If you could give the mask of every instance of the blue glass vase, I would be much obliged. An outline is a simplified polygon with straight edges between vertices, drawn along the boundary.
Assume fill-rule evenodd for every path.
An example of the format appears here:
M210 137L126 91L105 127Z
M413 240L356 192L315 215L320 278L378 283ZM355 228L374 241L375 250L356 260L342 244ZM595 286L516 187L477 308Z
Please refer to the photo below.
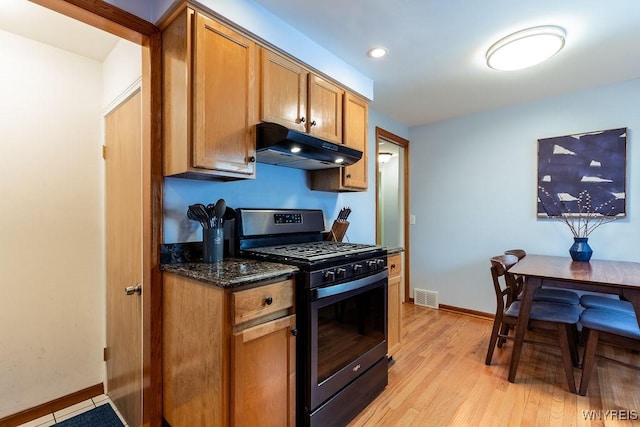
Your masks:
M574 237L574 242L569 250L571 257L574 261L583 262L588 262L591 257L593 252L591 248L588 243L588 238L584 238Z

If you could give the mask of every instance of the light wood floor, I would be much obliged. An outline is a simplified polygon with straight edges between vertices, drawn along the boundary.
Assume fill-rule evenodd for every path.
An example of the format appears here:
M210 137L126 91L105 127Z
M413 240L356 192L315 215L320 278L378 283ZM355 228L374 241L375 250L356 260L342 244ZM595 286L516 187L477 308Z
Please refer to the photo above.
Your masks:
M385 391L354 420L349 426L492 426L607 426L640 425L640 372L606 360L600 360L593 374L587 396L582 397L568 391L558 349L524 345L516 383L507 382L508 367L512 343L508 343L501 349L496 349L491 367L484 364L492 322L486 319L408 304L403 304L403 334L402 347L394 357L395 363L389 369L389 383ZM640 366L640 356L613 349L602 349L606 354ZM575 369L576 383L579 387L581 370Z

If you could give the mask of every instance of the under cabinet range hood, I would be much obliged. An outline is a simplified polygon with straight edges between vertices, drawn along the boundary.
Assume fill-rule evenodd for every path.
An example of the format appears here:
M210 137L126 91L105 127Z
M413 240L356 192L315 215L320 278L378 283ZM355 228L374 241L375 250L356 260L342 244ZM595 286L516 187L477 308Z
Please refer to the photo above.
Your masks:
M342 144L337 144L323 140L308 134L289 129L277 123L264 122L256 125L256 158L258 162L307 170L314 170L334 168L352 165L361 159L363 154L361 151L348 147Z

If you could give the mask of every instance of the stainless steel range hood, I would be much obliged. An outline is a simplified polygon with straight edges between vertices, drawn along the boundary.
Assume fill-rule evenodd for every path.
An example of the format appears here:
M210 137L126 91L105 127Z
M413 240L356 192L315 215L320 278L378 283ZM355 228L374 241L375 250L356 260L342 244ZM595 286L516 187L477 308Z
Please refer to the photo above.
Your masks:
M323 140L304 133L289 129L277 123L263 122L256 126L257 143L256 148L257 152L256 156L257 162L308 170L314 170L335 168L354 164L362 158L363 153L355 149Z

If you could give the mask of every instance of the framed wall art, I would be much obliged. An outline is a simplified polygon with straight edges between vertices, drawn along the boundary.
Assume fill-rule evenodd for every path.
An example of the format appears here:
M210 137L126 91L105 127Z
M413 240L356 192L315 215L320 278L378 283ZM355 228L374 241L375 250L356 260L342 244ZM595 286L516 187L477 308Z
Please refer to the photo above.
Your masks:
M609 216L626 217L626 161L627 127L593 132L548 138L538 139L538 194L537 213L538 217L568 216L579 215L586 212Z

